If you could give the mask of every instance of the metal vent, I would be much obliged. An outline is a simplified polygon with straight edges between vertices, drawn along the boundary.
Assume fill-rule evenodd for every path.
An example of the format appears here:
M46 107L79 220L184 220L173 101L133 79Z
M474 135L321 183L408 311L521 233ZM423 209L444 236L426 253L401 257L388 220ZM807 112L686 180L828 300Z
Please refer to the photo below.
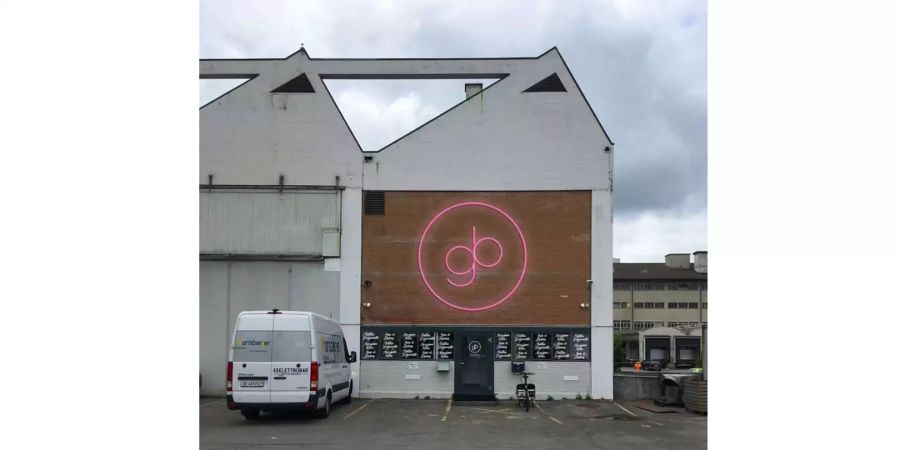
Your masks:
M567 92L567 91L562 82L556 73L553 74L536 83L524 91L522 92Z
M366 215L384 215L385 211L385 196L383 191L364 191L364 209Z

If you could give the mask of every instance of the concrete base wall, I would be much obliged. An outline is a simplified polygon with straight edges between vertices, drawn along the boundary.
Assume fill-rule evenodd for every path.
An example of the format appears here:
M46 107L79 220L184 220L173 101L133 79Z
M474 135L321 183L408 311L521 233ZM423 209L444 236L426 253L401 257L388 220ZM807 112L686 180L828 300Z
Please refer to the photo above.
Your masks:
M529 383L535 384L536 398L540 400L546 399L548 395L558 399L566 398L572 399L579 395L583 398L591 393L591 363L585 362L551 362L541 363L534 361L526 361L526 371L536 374L529 377ZM514 398L516 385L521 382L521 376L511 372L511 363L507 361L495 362L494 369L494 387L497 398L501 400Z
M630 400L657 399L659 396L659 374L643 374L629 373L627 374L615 374L613 378L614 392L614 400Z
M428 396L432 398L449 398L453 395L454 383L453 361L449 361L450 372L437 372L438 361L362 361L360 365L359 380L359 397L366 398L411 398Z

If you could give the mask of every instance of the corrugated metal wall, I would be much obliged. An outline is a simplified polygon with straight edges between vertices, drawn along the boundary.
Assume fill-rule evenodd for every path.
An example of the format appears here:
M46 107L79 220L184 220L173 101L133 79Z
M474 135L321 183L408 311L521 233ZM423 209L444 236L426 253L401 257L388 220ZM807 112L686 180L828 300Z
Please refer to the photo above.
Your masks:
M267 254L317 256L322 255L322 230L327 229L337 229L339 225L338 211L339 196L338 192L217 192L200 192L200 254L248 254L252 255Z
M325 271L324 262L276 262L200 261L199 322L200 370L203 377L203 385L200 391L201 395L224 396L227 358L232 332L238 313L247 310L267 310L273 308L310 311L334 318L339 318L339 271Z

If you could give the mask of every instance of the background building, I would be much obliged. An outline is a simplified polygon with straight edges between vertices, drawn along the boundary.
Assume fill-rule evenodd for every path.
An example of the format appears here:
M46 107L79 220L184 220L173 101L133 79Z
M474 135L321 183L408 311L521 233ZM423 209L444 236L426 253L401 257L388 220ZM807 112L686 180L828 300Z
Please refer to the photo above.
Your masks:
M236 315L243 310L287 309L310 310L339 320L350 348L361 356L353 366L354 395L377 397L511 396L518 379L510 370L512 360L524 359L543 395L612 398L612 144L556 48L536 57L456 59L313 59L303 49L284 59L200 60L200 78L249 78L247 82L200 109L200 362L204 394L221 396L231 333ZM323 81L327 79L501 79L489 87L468 84L459 104L377 152L362 152Z
M707 289L707 251L698 251L693 254L695 262L691 263L691 254L670 254L665 256L665 263L614 263L613 321L615 330L644 330L655 327L696 327L707 323L708 294Z

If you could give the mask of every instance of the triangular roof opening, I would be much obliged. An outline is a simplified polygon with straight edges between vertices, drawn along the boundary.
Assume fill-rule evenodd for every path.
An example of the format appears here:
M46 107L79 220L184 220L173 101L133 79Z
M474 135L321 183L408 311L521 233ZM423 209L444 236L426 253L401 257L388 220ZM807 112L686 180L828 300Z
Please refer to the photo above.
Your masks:
M306 74L303 73L273 90L272 93L316 93Z
M523 91L524 92L568 92L556 72L545 78Z
M347 124L363 151L377 151L382 149L429 122L466 100L467 84L482 83L485 89L499 79L324 79L325 84ZM477 90L472 85L470 92Z

